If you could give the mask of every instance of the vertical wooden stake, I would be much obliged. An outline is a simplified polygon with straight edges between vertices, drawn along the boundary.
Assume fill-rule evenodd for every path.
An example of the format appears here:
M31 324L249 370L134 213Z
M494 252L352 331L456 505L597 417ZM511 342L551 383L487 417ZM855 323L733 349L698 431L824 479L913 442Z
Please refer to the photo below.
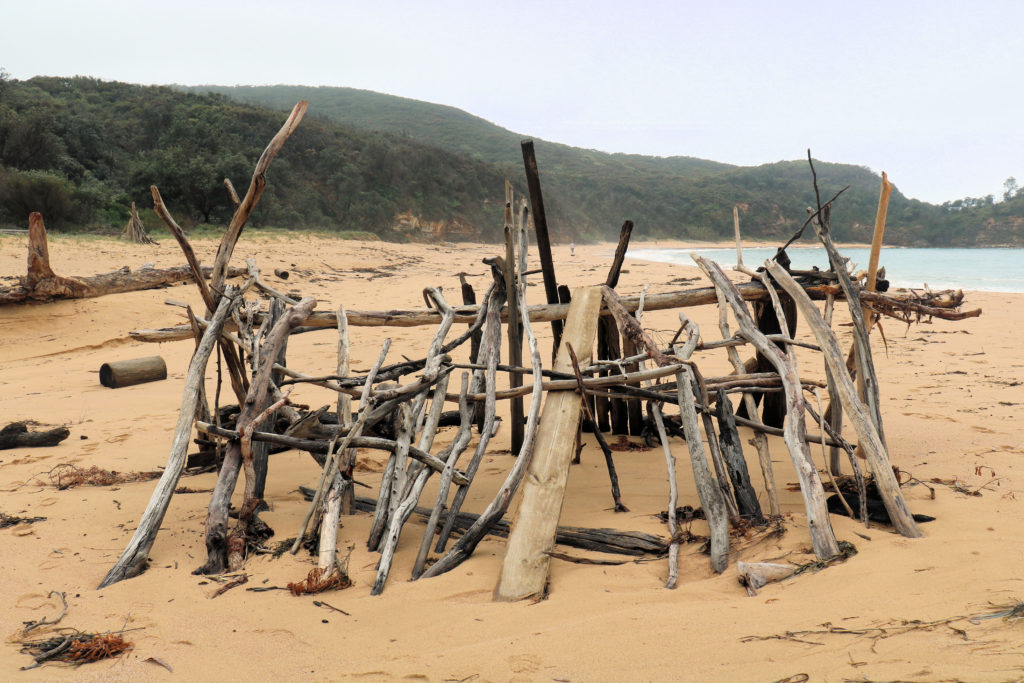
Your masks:
M509 364L515 367L522 366L522 337L517 298L513 293L517 291L516 282L516 258L513 209L513 188L510 182L505 180L505 220L504 227L505 249L504 275L506 292L508 292L508 313L507 332L509 351ZM522 396L510 399L511 443L512 453L518 453L521 449L524 436L524 413ZM509 388L515 388L522 385L522 374L517 372L509 372Z
M556 278L553 263L547 222L533 140L523 140L521 145L527 182L533 213L535 228L547 303L552 304L559 303ZM551 321L553 336L553 349L559 349L563 326L561 320Z
M874 230L865 289L869 291L876 291L878 264L886 223L887 209L893 186L888 180L887 174L883 171L879 199ZM862 401L867 397L867 388L865 382L865 374L858 359L856 375L858 394ZM862 313L866 330L869 336L875 320L873 312L866 306L862 306ZM864 448L858 444L858 455L864 457Z
M733 209L734 227L737 256L737 266L743 266L742 253L742 248L740 226L738 209L738 205L734 205Z

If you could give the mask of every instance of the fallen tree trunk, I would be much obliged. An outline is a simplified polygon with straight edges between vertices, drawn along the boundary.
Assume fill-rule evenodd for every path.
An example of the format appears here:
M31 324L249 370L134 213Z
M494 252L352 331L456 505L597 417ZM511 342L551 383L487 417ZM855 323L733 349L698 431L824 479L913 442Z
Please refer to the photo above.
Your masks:
M34 211L30 216L28 269L26 277L21 285L0 291L0 305L23 302L45 302L63 299L93 298L105 295L165 287L172 284L193 280L192 272L187 265L165 269L143 268L132 271L127 266L114 272L82 277L63 277L55 274L50 267L46 234L42 215ZM231 278L243 274L247 271L241 268L233 268L228 271ZM191 327L185 326L187 334L181 338L192 338ZM211 268L203 268L204 277L210 277Z

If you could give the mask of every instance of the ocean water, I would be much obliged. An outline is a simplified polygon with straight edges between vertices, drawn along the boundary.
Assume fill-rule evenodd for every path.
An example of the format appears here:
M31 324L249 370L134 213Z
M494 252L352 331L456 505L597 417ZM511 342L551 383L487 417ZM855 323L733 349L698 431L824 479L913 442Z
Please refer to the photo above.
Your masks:
M933 290L952 289L1003 292L1024 292L1024 249L1000 248L959 249L953 248L891 248L883 247L878 265L886 267L886 276L893 287L922 288L925 284ZM699 248L695 249L641 249L628 252L627 258L694 265L689 253L693 251L728 268L736 263L735 248L723 249ZM793 246L788 251L794 269L810 269L813 265L827 271L828 260L823 248ZM743 248L743 262L749 267L756 267L775 254L776 248ZM867 248L839 249L842 255L851 259L856 269L867 268L870 252Z

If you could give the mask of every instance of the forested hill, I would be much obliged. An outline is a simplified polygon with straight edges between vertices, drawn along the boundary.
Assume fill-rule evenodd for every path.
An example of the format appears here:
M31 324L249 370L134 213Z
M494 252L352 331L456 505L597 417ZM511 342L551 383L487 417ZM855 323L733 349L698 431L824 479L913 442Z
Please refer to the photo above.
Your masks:
M56 229L124 225L130 203L151 207L149 185L156 184L180 223L225 223L232 210L222 180L227 176L243 191L257 157L298 99L310 99L309 114L271 167L267 191L254 217L254 225L338 231L371 231L388 239L420 239L441 234L493 240L500 238L504 177L525 190L518 135L454 108L346 88L261 87L176 89L105 82L83 77L11 80L0 69L0 223L24 228L27 212L39 209ZM781 238L800 226L814 197L806 160L741 168L689 157L662 158L605 153L537 141L537 153L551 226L556 240L614 238L623 219L635 220L637 236L710 239L732 235L732 205L740 204L744 235ZM943 244L1020 243L1024 193L1001 203L988 198L963 200L940 207L906 199L896 192L889 211L888 243ZM822 193L827 196L850 184L833 212L833 226L840 239L867 239L873 221L880 178L861 167L816 162Z
M731 206L740 203L745 234L777 238L798 227L814 197L809 169L804 159L752 167L739 167L692 157L657 157L607 153L536 140L537 155L549 210L559 219L578 233L611 237L622 218L634 218L642 235L721 239L731 234ZM364 129L390 132L498 164L518 179L522 162L519 143L524 137L457 108L353 88L276 85L272 86L197 86L188 89L195 92L215 91L236 100L287 110L298 99L309 99L311 110L336 122ZM977 246L984 245L1024 244L1024 197L1011 182L998 203L993 196L960 199L937 206L904 197L897 188L891 200L888 217L887 241L896 244ZM849 184L832 217L837 235L843 239L869 240L877 205L880 176L860 166L816 162L822 192L829 196Z
M233 209L222 179L230 177L240 193L246 190L257 158L287 117L277 110L233 102L220 95L183 93L166 87L147 87L83 78L36 78L26 81L0 80L0 222L24 228L28 213L37 209L56 229L124 225L132 200L141 208L153 206L149 187L156 184L175 218L186 226L201 223L227 224ZM494 165L394 135L350 128L308 114L271 166L266 191L253 216L252 225L337 231L370 231L389 238L406 238L396 227L395 217L402 212L436 219L458 217L463 224L498 227L482 237L495 237L501 225L504 174Z

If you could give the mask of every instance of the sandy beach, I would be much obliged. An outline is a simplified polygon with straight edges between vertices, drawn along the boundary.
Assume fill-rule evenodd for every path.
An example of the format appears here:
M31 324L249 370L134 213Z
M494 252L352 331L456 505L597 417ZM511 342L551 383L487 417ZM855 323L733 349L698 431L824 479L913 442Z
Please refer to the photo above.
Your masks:
M72 435L57 447L0 450L0 513L47 519L0 529L0 633L15 638L26 623L60 612L49 591L66 591L70 609L60 625L92 632L125 630L135 648L119 658L72 669L52 664L20 673L33 660L8 641L0 649L0 675L10 680L213 680L276 679L624 681L629 680L809 680L1008 681L1024 678L1024 624L1000 619L967 620L1024 599L1024 471L1019 414L1024 403L1024 363L1017 331L1024 325L1024 294L969 293L964 308L983 308L981 318L906 326L890 319L873 341L892 463L922 484L903 487L911 511L935 517L916 541L836 515L831 518L838 539L853 543L859 552L844 563L767 586L751 598L737 582L735 561L807 562L810 543L800 493L786 488L796 479L781 437L769 439L785 517L782 537L752 537L734 542L728 570L715 576L695 543L681 548L679 589L664 590L667 562L566 550L575 556L627 562L595 566L552 560L550 596L537 604L492 602L506 541L486 539L469 561L439 578L408 581L423 526L414 520L403 535L385 593L370 596L377 555L366 550L369 514L344 517L338 547L350 550L351 589L295 598L286 591L249 592L302 579L317 561L306 554L250 557L244 569L249 583L211 599L219 583L191 573L204 560L203 530L209 492L175 495L144 574L99 591L95 588L127 543L153 489L154 481L57 490L46 474L61 463L126 472L156 470L166 463L193 342L146 344L131 340L129 331L184 324L183 309L163 303L170 298L203 309L196 288L192 284L92 299L0 307L0 424L21 420L69 427ZM461 303L457 274L463 270L479 293L491 278L481 259L501 253L495 244L395 244L245 233L235 251L235 264L252 255L275 288L317 298L317 310L422 308L422 288L441 285L449 302ZM580 463L572 467L561 524L668 533L658 517L669 499L661 449L615 454L627 513L613 513L604 462L591 436ZM167 268L185 262L171 238L149 247L114 240L50 237L51 265L61 275L87 275L150 263ZM308 454L291 451L271 456L265 520L277 532L269 544L294 536L308 507L297 487L315 485L320 469ZM434 328L353 328L353 368L368 369L386 336L394 339L389 358L422 357ZM623 295L707 285L696 268L627 259L618 290ZM558 279L572 287L603 283L614 245L556 245ZM118 389L102 388L97 377L102 363L158 354L167 361L167 380ZM325 331L295 336L288 347L289 366L316 375L335 371L336 333ZM511 465L508 428L502 429L488 451L464 509L481 512ZM25 272L25 237L0 235L0 276ZM681 504L699 505L683 442L674 438ZM643 326L665 344L679 325L674 311L646 313ZM720 338L715 307L687 310L709 341ZM361 453L358 479L376 488L384 455ZM292 399L315 408L336 400L330 391L301 385ZM730 371L724 351L696 356L705 375ZM802 376L823 380L824 372L813 352L799 352ZM206 238L193 244L203 264L212 264L217 242ZM208 492L215 474L182 478L181 485ZM530 282L530 303L544 299L539 274ZM541 344L550 347L550 327L537 324ZM216 392L215 365L207 373L209 394ZM291 272L287 282L271 275L276 267ZM694 520L691 532L706 535L706 523ZM455 435L452 427L438 435L442 446ZM849 328L840 326L840 339L849 347ZM801 323L798 338L812 338Z

